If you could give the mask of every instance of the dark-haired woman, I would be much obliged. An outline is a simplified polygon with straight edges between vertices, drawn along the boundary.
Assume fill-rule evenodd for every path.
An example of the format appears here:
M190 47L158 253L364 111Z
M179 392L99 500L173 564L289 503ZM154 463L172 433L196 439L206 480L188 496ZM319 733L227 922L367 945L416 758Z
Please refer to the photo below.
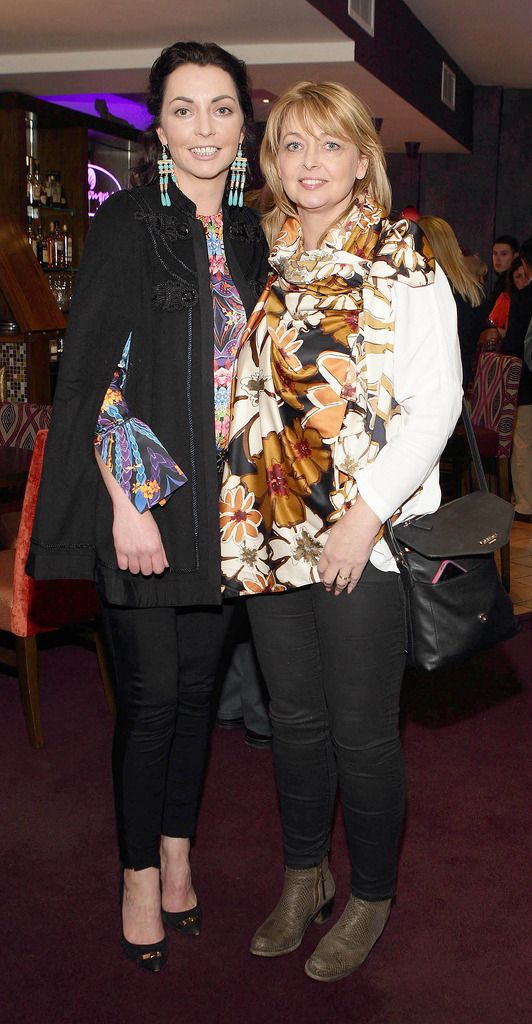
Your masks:
M219 541L217 525L218 479L228 432L228 408L233 361L239 338L265 278L267 249L255 214L242 206L246 136L253 116L244 64L214 44L177 43L162 52L151 71L148 102L153 121L146 158L139 167L135 188L111 196L91 227L78 278L52 419L28 571L37 578L91 578L97 582L116 670L119 705L112 756L120 855L124 870L123 947L128 956L150 971L160 970L167 957L164 921L187 934L199 933L200 908L190 875L189 848L194 832L208 740L211 692L228 616L221 602Z

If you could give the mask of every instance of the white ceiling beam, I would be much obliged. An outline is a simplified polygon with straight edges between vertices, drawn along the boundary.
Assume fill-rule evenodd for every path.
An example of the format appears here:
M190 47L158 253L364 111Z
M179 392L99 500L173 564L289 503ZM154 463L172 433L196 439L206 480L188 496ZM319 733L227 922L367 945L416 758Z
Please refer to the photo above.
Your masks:
M28 73L130 69L148 69L160 53L160 49L132 49L128 50L81 51L29 54L0 54L0 67L2 76L13 74ZM248 64L260 65L306 63L334 63L354 60L354 41L347 40L324 43L313 42L284 44L279 43L239 44L227 44L226 48Z

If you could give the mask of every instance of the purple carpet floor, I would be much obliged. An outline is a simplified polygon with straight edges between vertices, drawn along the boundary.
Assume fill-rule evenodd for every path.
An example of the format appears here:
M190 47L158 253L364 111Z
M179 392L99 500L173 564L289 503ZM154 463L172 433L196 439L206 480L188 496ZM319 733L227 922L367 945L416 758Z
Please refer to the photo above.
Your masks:
M94 655L71 645L43 651L40 657L45 749L33 752L27 744L14 677L0 675L0 741L3 764L0 792L3 927L0 948L0 1020L5 1024L289 1024L527 1024L530 1019L530 744L531 618L524 618L522 632L509 643L435 679L409 677L405 686L403 731L408 781L408 812L401 858L397 902L385 932L364 966L348 979L327 986L306 978L302 966L324 931L312 925L298 951L275 961L255 958L248 953L249 937L276 901L282 878L280 837L270 752L248 750L241 733L216 730L193 862L194 880L204 908L204 927L200 939L170 935L170 962L162 973L152 977L124 959L121 952L113 814L109 762L112 721L105 708ZM338 892L334 921L348 895L348 864L340 814L334 833L332 864Z

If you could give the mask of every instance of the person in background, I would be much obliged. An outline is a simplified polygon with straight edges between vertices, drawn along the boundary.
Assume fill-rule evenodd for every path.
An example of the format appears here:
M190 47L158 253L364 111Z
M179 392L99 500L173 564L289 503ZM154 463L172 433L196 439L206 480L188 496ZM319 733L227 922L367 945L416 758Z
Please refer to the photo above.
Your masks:
M436 510L440 501L438 460L461 409L461 370L453 296L421 230L407 219L389 222L390 192L382 147L367 108L359 98L338 83L298 83L277 101L270 113L261 150L261 166L275 202L262 224L273 245L270 261L274 274L250 320L237 361L230 442L220 501L222 565L227 591L246 597L258 658L270 693L275 771L281 814L285 867L282 897L250 942L253 955L274 958L297 950L310 923L329 917L336 889L328 859L336 792L339 784L351 866L350 893L342 914L305 963L306 974L318 981L332 981L352 973L364 960L386 925L394 892L404 804L404 781L398 718L405 652L403 591L395 563L382 535L385 520Z
M506 335L511 302L516 293L528 285L528 278L521 257L517 256L513 261L508 273L507 288L498 297L489 315L491 327L482 332L481 338L489 343L497 342Z
M464 256L464 261L466 266L472 275L482 287L485 293L485 287L488 270L488 266L478 253L470 253L465 255Z
M408 219L414 222L418 222L421 215L420 211L416 207L412 205L406 205L401 211L399 217Z
M472 375L473 361L480 332L486 317L485 297L482 287L470 271L463 256L457 239L451 226L443 219L433 216L421 216L417 222L426 235L434 253L436 260L444 272L451 286L457 310L458 330L463 372L463 386L465 392Z
M507 275L513 261L519 252L519 244L516 238L510 235L500 235L494 240L492 248L492 266L496 276L495 282L491 291L488 297L488 305L491 310L500 293L506 289L507 285Z
M512 479L515 501L515 520L532 524L532 372L525 361L523 365L519 390L517 412L512 445L511 464ZM528 238L522 245L519 253L527 284L514 295L511 302L506 333L500 347L500 352L525 360L525 340L532 315L532 238Z
M234 359L246 321L265 282L267 249L256 215L241 205L245 173L245 150L254 117L244 63L216 45L180 41L164 50L151 69L147 106L153 118L146 154L136 171L136 188L115 193L101 208L89 232L76 285L45 458L28 570L36 578L88 578L96 581L116 670L118 710L113 747L113 771L120 858L123 871L122 944L125 954L147 971L159 971L168 957L165 924L186 935L199 935L202 910L191 879L189 849L194 835L209 737L213 686L230 614L222 605L218 513L219 480L229 428L229 400Z
M226 730L244 729L244 741L247 746L254 749L271 749L272 743L269 713L269 697L259 668L251 635L245 602L239 601L236 605L227 645L231 653L229 663L222 675L217 712L217 725Z

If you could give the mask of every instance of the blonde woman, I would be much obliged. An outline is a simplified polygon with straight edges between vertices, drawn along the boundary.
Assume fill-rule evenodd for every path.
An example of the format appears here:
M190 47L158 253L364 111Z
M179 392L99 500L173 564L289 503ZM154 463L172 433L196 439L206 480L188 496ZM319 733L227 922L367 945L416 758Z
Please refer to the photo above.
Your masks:
M454 302L446 281L420 231L407 220L389 224L390 192L382 149L365 105L342 85L301 82L277 101L270 115L261 153L262 169L276 204L263 221L273 245L270 261L273 275L251 318L238 361L228 459L221 499L222 565L228 590L252 596L248 609L261 665L270 691L275 764L282 823L285 869L281 899L251 940L252 954L275 958L298 948L311 921L324 921L331 913L336 888L328 861L332 815L339 784L351 864L351 889L344 911L306 963L306 974L321 982L343 977L360 965L384 928L395 891L397 852L403 821L404 781L398 722L399 696L405 660L401 582L381 532L385 519L436 510L440 501L437 461L460 412L461 377Z
M472 375L475 353L479 337L488 315L488 307L482 287L467 263L451 226L442 218L427 215L419 218L418 223L425 234L432 248L435 258L443 270L451 286L457 309L458 332L462 361L464 390L466 389Z

